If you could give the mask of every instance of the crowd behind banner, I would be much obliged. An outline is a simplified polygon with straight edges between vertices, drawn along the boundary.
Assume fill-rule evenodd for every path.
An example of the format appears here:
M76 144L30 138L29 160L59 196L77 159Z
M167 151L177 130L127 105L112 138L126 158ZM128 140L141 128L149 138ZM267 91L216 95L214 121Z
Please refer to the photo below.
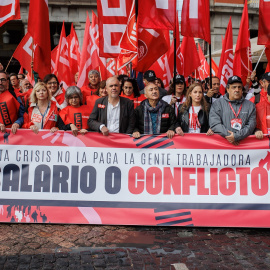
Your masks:
M232 144L237 145L246 137L253 134L259 139L270 133L270 73L263 74L259 79L254 71L247 79L246 85L243 85L241 78L237 76L233 76L228 79L225 96L220 93L220 81L218 77L213 77L211 90L209 79L198 81L191 77L186 80L183 76L178 74L175 79L175 84L171 83L168 90L164 89L161 78L157 78L154 70L149 70L137 79L130 78L126 75L113 76L104 81L100 80L100 73L96 70L91 70L88 75L89 83L81 88L77 87L78 73L72 80L74 84L64 87L58 80L56 74L48 74L41 80L37 76L35 86L31 84L24 74L6 73L0 64L0 104L1 108L0 123L0 130L5 133L7 128L11 128L11 132L15 134L18 128L30 129L36 134L42 129L50 129L53 133L59 130L71 130L74 136L83 135L90 131L100 132L105 136L114 133L132 134L133 138L138 138L145 134L165 134L169 138L176 136L182 136L186 133L204 133L208 136L219 134Z

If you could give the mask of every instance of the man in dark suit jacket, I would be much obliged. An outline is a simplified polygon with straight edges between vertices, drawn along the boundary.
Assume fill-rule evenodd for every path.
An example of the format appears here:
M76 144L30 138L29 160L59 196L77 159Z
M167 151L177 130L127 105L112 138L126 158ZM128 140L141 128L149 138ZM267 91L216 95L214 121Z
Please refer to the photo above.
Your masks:
M119 96L120 92L120 84L117 78L113 77L109 77L106 82L106 88L108 95L107 97L100 98L96 101L92 112L88 120L88 125L91 130L96 131L102 132L103 135L107 136L111 132L131 134L133 131L135 123L134 110L134 106L132 101L126 98Z

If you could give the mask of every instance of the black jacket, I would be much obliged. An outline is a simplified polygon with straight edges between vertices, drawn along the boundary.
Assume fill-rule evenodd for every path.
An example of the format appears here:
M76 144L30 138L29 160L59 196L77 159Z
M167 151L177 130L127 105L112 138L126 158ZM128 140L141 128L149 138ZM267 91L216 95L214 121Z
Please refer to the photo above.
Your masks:
M185 110L182 113L181 110L183 104L181 104L178 109L178 113L176 127L181 127L184 133L188 133L189 131L189 109L190 107ZM198 119L201 125L201 128L200 133L207 133L207 132L209 128L209 114L208 110L206 113L205 111L201 109L198 114Z
M176 119L175 115L174 110L168 103L162 100L158 101L166 104L166 105L162 113L161 123L160 130L160 134L165 133L169 130L175 130L175 125ZM144 134L144 103L148 100L145 100L141 102L141 103L135 110L135 119L136 119L134 132L139 132L140 134Z
M122 97L120 97L120 110L119 129L119 133L121 133L132 134L134 127L135 122L134 113L134 106L132 101L126 98ZM107 127L107 113L108 101L108 97L103 97L96 100L93 110L88 120L88 125L90 129L91 130L100 132L99 126L103 124ZM101 105L103 106L98 106Z

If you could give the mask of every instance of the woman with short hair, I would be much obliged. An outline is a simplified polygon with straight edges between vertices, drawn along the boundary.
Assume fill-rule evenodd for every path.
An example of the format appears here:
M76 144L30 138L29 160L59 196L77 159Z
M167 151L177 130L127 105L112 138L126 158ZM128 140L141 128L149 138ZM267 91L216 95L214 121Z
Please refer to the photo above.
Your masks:
M63 109L59 112L60 119L59 120L59 129L64 130L71 130L73 135L77 136L79 133L83 135L87 133L88 131L88 127L87 122L91 112L89 107L86 105L82 105L83 100L83 96L81 90L76 86L72 86L68 87L65 94L65 98L68 105Z

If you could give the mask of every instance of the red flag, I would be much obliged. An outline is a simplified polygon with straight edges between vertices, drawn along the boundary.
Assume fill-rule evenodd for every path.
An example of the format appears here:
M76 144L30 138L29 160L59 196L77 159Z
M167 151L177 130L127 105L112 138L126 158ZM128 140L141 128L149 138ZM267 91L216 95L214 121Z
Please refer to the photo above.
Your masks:
M98 47L96 43L98 38L98 36L95 27L94 28L93 25L91 27L89 17L87 12L86 24L85 27L84 38L81 56L79 72L79 77L77 85L79 87L81 87L88 84L89 83L88 76L89 71L93 69L99 70L100 60L99 61L98 51Z
M80 64L80 53L81 55L78 38L73 26L73 22L71 26L71 31L69 36L67 37L69 50L69 59L70 71L72 78L72 80L77 72L78 72Z
M225 37L222 44L222 52L219 65L218 75L217 75L220 79L220 93L224 95L228 79L232 76L234 75L233 70L233 58L234 60L233 51L233 40L232 27L231 16L230 18L226 32Z
M54 73L55 71L55 66L56 60L58 49L58 44L51 52L51 73L52 73L56 74Z
M31 72L31 61L33 52L32 51L32 45L33 39L29 33L27 33L21 41L19 45L17 47L13 55L14 58L17 59L23 68L28 71L29 75ZM36 45L34 45L34 50L36 47Z
M210 24L210 13L209 0L195 0L197 1L189 0L184 0L183 3L182 13L181 20L181 34L184 36L191 37L195 37L203 39L206 41L210 44L211 43Z
M28 31L33 38L34 42L37 46L35 50L34 59L34 70L38 73L41 78L50 73L51 61L51 53L50 32L49 17L48 4L48 0L30 0L29 8Z
M266 0L260 0L259 9L259 16L258 35L258 39L257 43L261 45L270 45L270 2Z
M137 55L137 25L135 13L135 6L133 1L133 4L129 17L127 24L126 30L125 31L120 42L120 45L121 51L119 55L117 60L118 62L118 70L122 69L122 68L133 60Z
M126 26L128 19L132 6L134 0L123 0L119 1L103 0L97 0L97 7L99 20L98 25L99 23L99 30L100 44L99 48L100 50L99 55L106 58L116 58L121 50L120 45L120 41L122 36L126 29Z
M111 58L107 63L107 78L111 77L115 75L116 75L116 62L114 58Z
M63 83L63 86L65 90L66 88L72 84L72 80L70 71L69 58L69 51L68 44L65 31L64 22L63 22L58 49L56 58L55 67L55 73L56 73L59 80L59 82Z
M212 59L211 63L212 61L212 72L213 76L217 76L218 72L218 68L219 69L213 58Z
M154 62L160 57L164 54L166 53L169 48L169 32L168 30L164 30L144 29L142 28L138 30L138 56L136 57L134 69L138 71L143 72L147 71Z
M174 64L170 65L169 58L169 53L167 53L162 56L148 69L153 70L154 70L157 77L161 79L163 81L164 87L165 88L167 89L169 86L170 82L173 77L173 65Z
M185 37L185 35L182 41L180 52L181 64L181 70L179 73L183 75L186 78L194 72L200 65L200 60L198 54L196 45L193 37Z
M19 0L1 0L0 5L0 27L10 20L18 20L21 18L20 15L20 5Z
M233 64L233 75L237 75L237 76L241 77L243 83L245 86L247 77L252 71L251 47L250 40L249 23L248 16L248 12L247 1L245 1L242 17L240 25L238 37L235 52Z
M175 22L175 18L176 12L175 14L176 6L176 0L138 0L138 20L139 28L157 29L161 29L174 30Z
M201 48L200 44L198 44L198 48L200 63L200 68L199 66L198 71L199 75L198 73L200 79L203 80L208 77L209 77L209 73L210 69L208 62L207 62L203 52Z

